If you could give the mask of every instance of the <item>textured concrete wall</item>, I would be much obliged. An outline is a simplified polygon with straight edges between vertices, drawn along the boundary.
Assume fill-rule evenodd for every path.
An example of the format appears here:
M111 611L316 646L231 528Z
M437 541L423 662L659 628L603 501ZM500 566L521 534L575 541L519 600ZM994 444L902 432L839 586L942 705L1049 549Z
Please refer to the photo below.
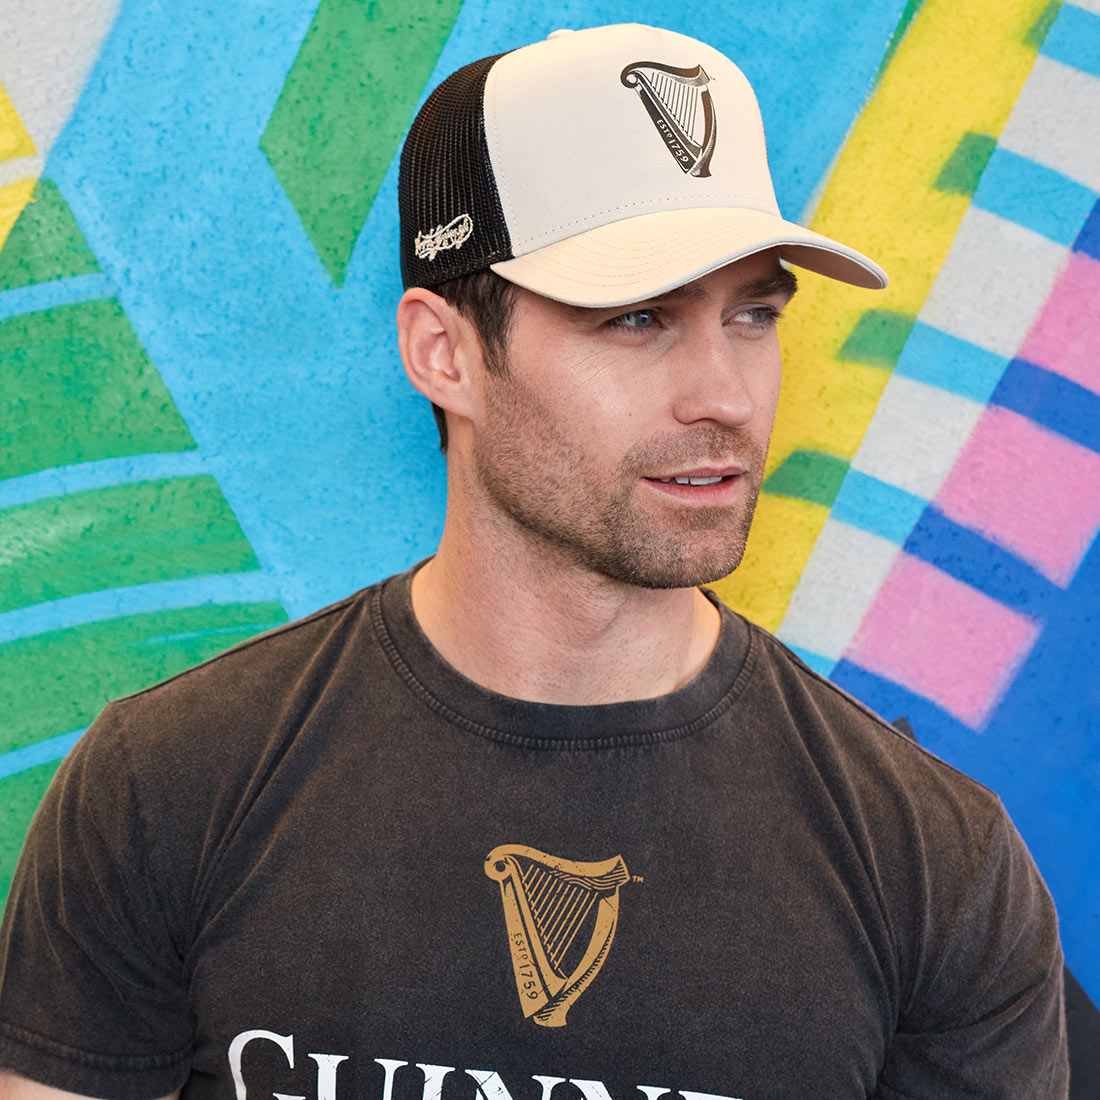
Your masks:
M428 409L403 380L390 332L397 295L395 153L415 106L441 73L554 30L638 17L636 6L615 0L571 0L550 14L517 0L175 0L13 0L0 13L0 886L4 892L28 819L57 762L108 697L133 690L430 553L442 525L443 473ZM891 718L906 715L925 744L999 791L1027 838L1059 903L1069 964L1095 1000L1100 994L1100 541L1100 30L1100 0L776 0L771 5L680 0L647 5L644 18L707 38L738 60L760 90L782 208L876 256L894 280L876 296L808 276L783 334L788 374L759 516L744 568L718 586L723 598L775 631L810 663Z

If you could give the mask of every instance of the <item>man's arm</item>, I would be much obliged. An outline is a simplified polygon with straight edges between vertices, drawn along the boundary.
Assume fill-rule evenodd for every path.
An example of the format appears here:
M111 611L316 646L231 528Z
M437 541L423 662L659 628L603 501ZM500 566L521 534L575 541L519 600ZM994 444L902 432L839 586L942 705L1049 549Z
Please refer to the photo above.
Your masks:
M85 1097L36 1082L0 1068L0 1100L90 1100ZM178 1090L162 1100L178 1100L180 1095Z

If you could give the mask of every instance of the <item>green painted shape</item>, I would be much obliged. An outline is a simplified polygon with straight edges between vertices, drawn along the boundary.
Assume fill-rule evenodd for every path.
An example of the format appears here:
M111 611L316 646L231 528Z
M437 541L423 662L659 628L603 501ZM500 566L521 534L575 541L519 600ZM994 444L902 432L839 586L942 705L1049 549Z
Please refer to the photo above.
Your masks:
M0 782L0 908L9 894L16 863L26 834L35 811L61 761L53 761L6 778Z
M0 479L63 465L134 454L195 449L195 442L117 300L102 299L51 308L0 320Z
M462 0L321 0L259 143L290 200L334 285L342 286L352 251L383 179L409 125L416 106L458 14Z
M1026 45L1039 49L1051 27L1057 18L1062 4L1062 0L1050 0L1026 35L1024 41Z
M36 603L104 589L203 575L259 569L259 564L214 478L200 475L130 483L55 497L14 506L0 512L0 612Z
M287 619L286 611L275 602L241 602L162 610L121 617L38 634L0 645L0 754L89 725L108 700L128 694L173 675Z
M894 311L882 310L867 310L859 319L838 354L837 359L875 366L893 367L901 353L915 322L915 316Z
M0 291L22 287L69 277L97 273L101 270L68 205L53 181L41 178L36 185L32 199L19 216L0 252Z
M935 190L972 196L976 190L982 174L997 144L997 139L992 135L968 132L960 140L954 151L945 163L933 185Z
M907 0L894 31L891 36L885 53L873 81L872 90L877 86L887 69L911 24L922 5L923 0Z
M768 476L763 485L763 490L769 494L802 500L830 507L836 498L849 466L849 462L825 452L799 449L793 452Z

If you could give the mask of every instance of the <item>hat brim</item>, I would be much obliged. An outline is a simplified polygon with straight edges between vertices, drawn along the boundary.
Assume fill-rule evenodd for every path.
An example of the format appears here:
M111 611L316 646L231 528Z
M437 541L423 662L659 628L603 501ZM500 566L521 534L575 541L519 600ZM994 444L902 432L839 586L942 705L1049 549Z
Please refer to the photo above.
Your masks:
M637 216L597 227L491 266L492 270L511 282L546 297L577 306L599 308L630 304L663 293L737 260L771 248L778 248L782 260L854 286L877 289L887 286L888 278L880 266L854 249L762 210L719 207L661 211Z

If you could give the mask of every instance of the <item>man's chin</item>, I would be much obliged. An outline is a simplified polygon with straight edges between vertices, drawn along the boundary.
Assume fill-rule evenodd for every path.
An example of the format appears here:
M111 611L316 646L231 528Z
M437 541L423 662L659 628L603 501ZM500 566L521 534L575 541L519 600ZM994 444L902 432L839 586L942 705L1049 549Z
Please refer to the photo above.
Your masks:
M658 554L652 546L646 548L646 552L624 557L616 561L599 563L600 571L613 578L641 588L664 590L695 587L716 582L729 575L740 565L745 549L744 542L740 541L735 545L728 545L708 553L700 553L696 547L694 553L676 552L671 548Z

